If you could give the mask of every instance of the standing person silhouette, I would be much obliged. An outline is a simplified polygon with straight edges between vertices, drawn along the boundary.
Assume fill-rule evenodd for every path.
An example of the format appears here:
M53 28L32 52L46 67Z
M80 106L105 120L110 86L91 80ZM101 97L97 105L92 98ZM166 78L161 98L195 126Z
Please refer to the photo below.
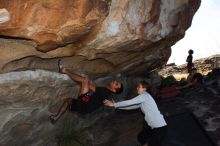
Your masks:
M188 52L189 56L188 54L186 61L187 63L187 67L188 73L191 73L192 69L194 65L193 64L193 56L192 55L194 52L191 48Z

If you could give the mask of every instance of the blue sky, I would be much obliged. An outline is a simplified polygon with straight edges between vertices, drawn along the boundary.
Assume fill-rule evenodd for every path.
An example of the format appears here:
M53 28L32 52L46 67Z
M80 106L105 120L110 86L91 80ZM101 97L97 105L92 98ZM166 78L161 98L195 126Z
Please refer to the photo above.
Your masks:
M186 31L185 37L176 43L172 48L172 54L168 62L168 63L172 63L174 62L179 65L182 64L186 63L185 61L188 54L188 52L189 48L194 50L193 59L195 60L197 59L206 57L217 54L220 54L220 0L202 0L201 5L199 9L194 16L191 27Z

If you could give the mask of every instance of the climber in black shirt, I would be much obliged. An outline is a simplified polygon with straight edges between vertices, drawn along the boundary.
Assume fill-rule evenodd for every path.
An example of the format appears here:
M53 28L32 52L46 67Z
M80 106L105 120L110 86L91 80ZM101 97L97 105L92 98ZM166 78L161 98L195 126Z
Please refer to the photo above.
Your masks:
M113 98L113 94L120 94L123 90L123 85L121 82L115 81L110 82L108 86L106 87L96 87L95 85L91 84L88 78L84 77L83 77L72 72L68 69L63 67L63 65L58 60L58 64L59 70L60 72L66 74L73 80L79 83L80 83L81 87L80 91L79 96L77 99L69 98L65 98L64 102L56 114L51 114L50 119L51 123L55 123L68 109L71 111L77 112L84 115L90 113L94 111L103 105L103 101L106 99L111 99Z

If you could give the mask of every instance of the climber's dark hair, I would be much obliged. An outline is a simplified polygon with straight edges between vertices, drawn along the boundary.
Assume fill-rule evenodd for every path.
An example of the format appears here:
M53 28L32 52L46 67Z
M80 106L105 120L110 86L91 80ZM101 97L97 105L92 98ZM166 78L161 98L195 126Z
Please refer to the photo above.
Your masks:
M141 84L143 88L147 88L146 89L149 87L147 82L144 80L140 81L139 84Z
M116 89L115 95L116 94L121 94L122 93L124 88L123 89L123 85L120 81L121 85L121 87Z

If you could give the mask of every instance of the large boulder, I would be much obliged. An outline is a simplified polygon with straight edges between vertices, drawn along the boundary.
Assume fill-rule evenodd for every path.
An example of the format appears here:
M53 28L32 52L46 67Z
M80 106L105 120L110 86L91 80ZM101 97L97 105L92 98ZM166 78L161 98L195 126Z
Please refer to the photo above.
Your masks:
M50 0L46 1L36 0L21 1L13 0L0 0L0 33L1 62L0 61L1 72L9 72L15 69L44 69L55 70L56 65L51 65L51 59L59 57L68 58L69 61L64 63L71 67L74 63L83 72L87 72L97 75L97 70L101 75L121 73L126 75L141 74L162 65L166 63L171 53L170 47L183 37L186 30L190 27L192 19L200 4L200 0L166 0L162 1L158 0L125 0L121 1L115 0L110 1L108 0L55 0L57 1ZM101 64L99 68L97 69L97 64Z
M75 113L68 112L54 125L50 123L49 117L52 113L56 113L63 102L63 99L69 97L74 98L78 97L79 86L74 82L66 75L42 70L38 70L34 71L23 71L0 74L0 142L0 146L46 146L56 146L60 139L71 137L73 142L81 139L83 133L83 129L90 127L99 119L105 117L112 110L103 110L102 108L86 116L82 116ZM93 83L95 84L104 86L110 78L101 78ZM84 139L92 140L91 136L85 136ZM69 129L68 133L65 129ZM73 134L71 136L69 132Z

